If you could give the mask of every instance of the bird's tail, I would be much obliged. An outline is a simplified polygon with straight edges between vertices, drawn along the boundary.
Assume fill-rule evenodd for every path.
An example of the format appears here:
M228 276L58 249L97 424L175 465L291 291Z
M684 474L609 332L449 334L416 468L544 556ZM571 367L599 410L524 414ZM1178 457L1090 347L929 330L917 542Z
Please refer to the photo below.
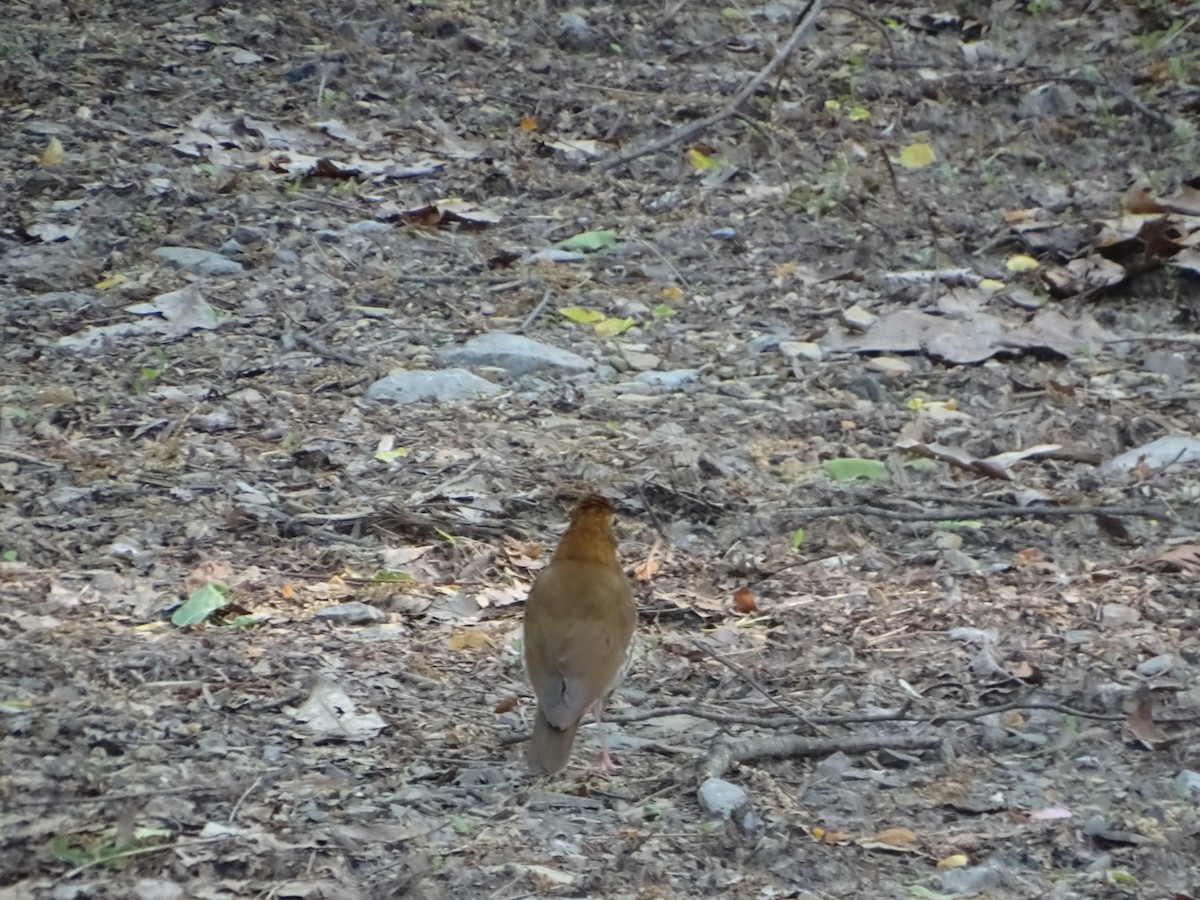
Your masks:
M526 759L528 767L533 774L553 774L564 768L569 760L579 722L577 721L566 729L558 729L550 723L539 706L531 737L526 747Z

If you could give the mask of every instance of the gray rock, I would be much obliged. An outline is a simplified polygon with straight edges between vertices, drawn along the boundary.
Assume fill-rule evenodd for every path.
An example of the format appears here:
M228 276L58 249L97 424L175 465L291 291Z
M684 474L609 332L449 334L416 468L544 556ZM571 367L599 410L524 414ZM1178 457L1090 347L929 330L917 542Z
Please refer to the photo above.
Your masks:
M635 376L633 381L660 386L668 390L679 390L683 384L693 381L699 376L699 369L678 369L666 371L648 371L642 372Z
M261 242L265 237L262 229L241 225L239 225L234 228L232 235L233 239L243 245L248 245Z
M185 269L203 275L228 275L243 272L243 266L238 262L228 259L216 252L195 248L167 246L156 249L153 254L176 268Z
M344 229L344 233L349 234L358 234L379 233L391 230L392 226L386 223L373 220L361 220L348 226Z
M435 371L396 371L371 385L366 392L366 399L376 401L389 401L402 405L428 400L450 402L492 396L501 392L502 388L463 369L455 368Z
M597 39L593 30L585 17L576 10L569 10L560 15L556 36L560 47L570 50L587 50L593 47Z
M1018 118L1036 118L1059 117L1072 114L1081 105L1078 96L1067 86L1059 83L1049 82L1037 86L1026 93L1018 103Z
M719 816L724 819L728 819L739 809L747 803L748 795L743 789L731 783L719 778L709 778L701 786L698 792L699 801L703 809L711 815Z
M315 613L315 618L329 620L340 624L353 625L367 624L386 621L387 615L383 612L367 604L360 602L349 602L324 608Z
M593 369L593 364L577 354L521 336L500 332L490 332L473 338L459 348L448 348L440 354L448 363L459 366L495 366L504 369L515 377L539 371L563 374L578 374Z
M1180 796L1186 798L1200 794L1200 773L1194 770L1184 769L1179 772L1174 780L1174 784Z

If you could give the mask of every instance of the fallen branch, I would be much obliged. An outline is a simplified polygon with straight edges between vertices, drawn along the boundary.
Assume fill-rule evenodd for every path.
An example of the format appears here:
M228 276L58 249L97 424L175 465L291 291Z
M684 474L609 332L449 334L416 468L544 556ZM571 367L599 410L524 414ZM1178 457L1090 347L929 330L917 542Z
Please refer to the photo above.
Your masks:
M1154 518L1173 518L1163 506L1133 507L1080 506L1033 506L1023 507L1008 505L977 507L947 508L936 510L899 510L865 504L846 506L812 507L786 510L789 515L820 518L857 514L902 521L942 521L1014 517L1029 518L1050 518L1081 515Z
M703 767L703 777L722 777L734 762L745 762L765 758L827 756L839 752L851 755L860 755L885 749L907 752L939 749L945 742L945 738L937 735L907 736L899 735L864 738L818 739L790 735L735 740L719 737L710 749Z
M756 92L787 59L812 27L823 5L823 0L809 0L809 5L799 20L788 40L768 63L744 86L727 106L712 115L680 127L664 137L604 160L595 166L595 171L604 172L630 162L636 159L686 141L726 119L735 115L739 107Z

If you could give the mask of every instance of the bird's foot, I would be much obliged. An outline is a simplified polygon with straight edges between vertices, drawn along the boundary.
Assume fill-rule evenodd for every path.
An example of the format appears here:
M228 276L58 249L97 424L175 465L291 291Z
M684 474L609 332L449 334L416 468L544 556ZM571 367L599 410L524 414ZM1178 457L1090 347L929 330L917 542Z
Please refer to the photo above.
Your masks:
M607 750L603 750L596 761L596 769L602 773L613 773L619 771L620 767L615 761L612 756Z

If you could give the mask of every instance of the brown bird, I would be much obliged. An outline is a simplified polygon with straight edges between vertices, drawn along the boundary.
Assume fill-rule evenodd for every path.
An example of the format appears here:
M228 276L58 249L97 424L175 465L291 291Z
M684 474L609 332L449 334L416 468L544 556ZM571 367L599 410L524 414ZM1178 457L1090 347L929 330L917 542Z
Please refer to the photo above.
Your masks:
M591 706L599 725L602 750L599 765L604 771L614 768L609 756L601 718L603 700L619 679L626 663L637 616L631 589L617 558L617 542L612 530L613 506L605 497L590 493L580 499L550 563L538 574L524 607L524 654L526 670L539 704L526 755L527 764L534 774L557 772L567 765L580 720Z

